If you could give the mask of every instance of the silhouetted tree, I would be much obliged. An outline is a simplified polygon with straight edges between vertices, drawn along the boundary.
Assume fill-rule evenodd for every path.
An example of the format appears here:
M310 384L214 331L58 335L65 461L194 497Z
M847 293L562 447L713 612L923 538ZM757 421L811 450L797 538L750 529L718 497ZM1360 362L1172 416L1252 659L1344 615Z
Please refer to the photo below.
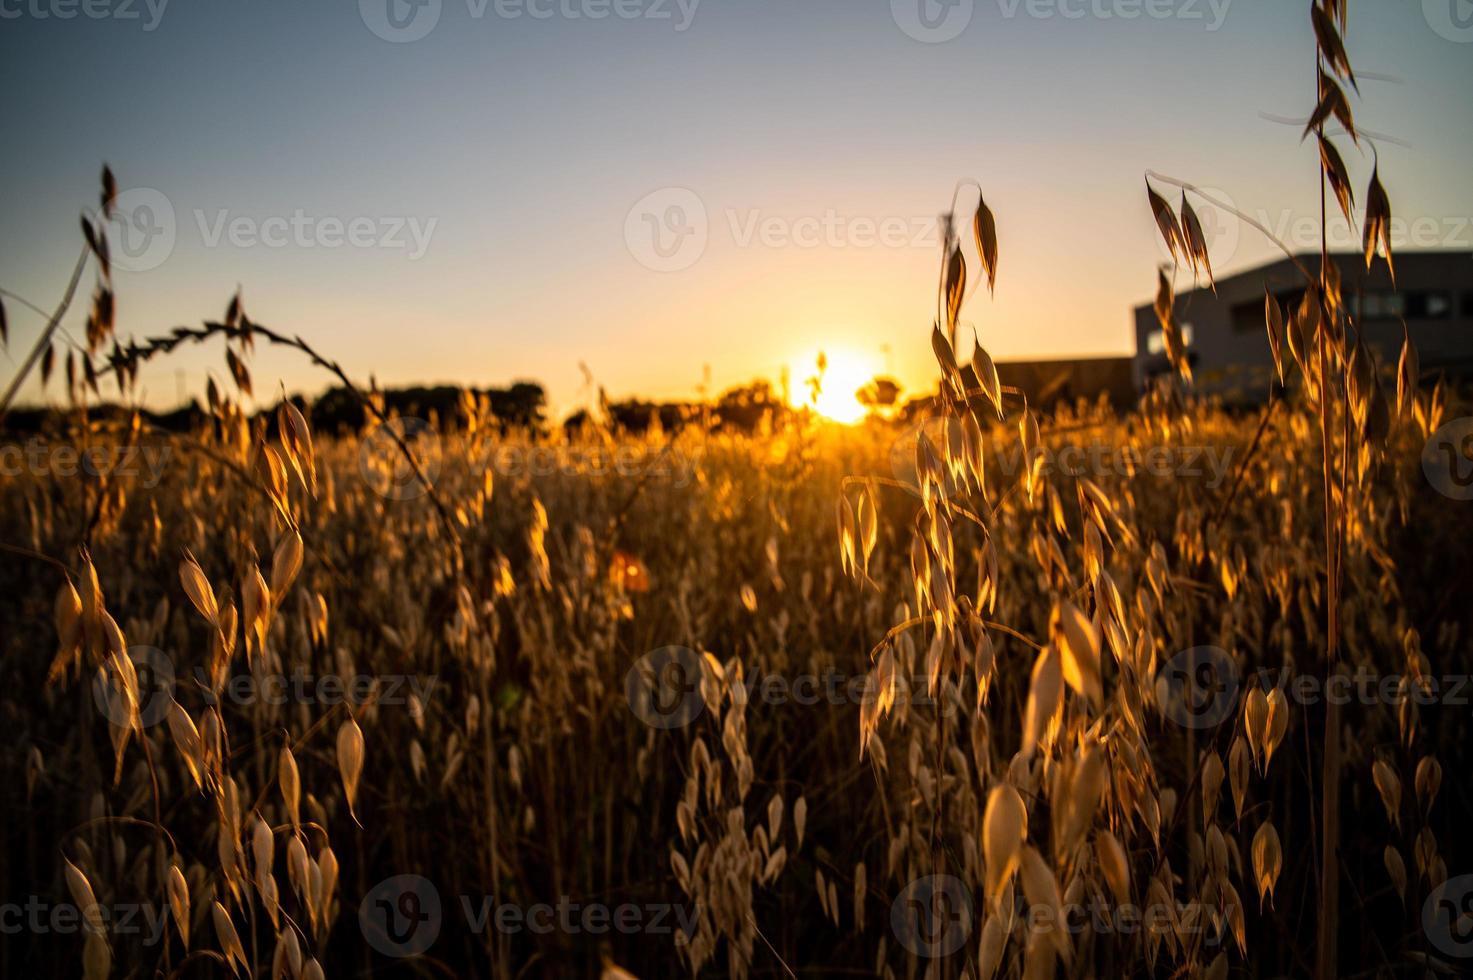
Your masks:
M857 400L871 412L891 409L897 404L902 388L895 380L885 377L877 377L856 393Z

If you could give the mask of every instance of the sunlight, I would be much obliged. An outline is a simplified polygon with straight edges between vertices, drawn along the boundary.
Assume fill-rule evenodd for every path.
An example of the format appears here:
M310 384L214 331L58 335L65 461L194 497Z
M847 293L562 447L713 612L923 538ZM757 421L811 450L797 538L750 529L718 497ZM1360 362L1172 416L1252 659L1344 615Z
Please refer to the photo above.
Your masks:
M858 391L874 379L878 366L856 351L841 349L823 351L826 358L826 369L823 373L822 388L816 401L812 401L812 389L806 384L793 391L793 399L800 404L811 404L818 413L835 422L851 424L861 421L867 415L867 409L856 397ZM806 379L814 376L819 353L798 362L795 375Z

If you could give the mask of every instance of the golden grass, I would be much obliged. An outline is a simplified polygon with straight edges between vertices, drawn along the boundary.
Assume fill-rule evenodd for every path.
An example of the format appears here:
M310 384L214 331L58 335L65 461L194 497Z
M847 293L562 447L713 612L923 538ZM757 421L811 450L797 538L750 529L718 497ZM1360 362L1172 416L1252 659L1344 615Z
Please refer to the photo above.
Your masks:
M1469 611L1454 599L1460 552L1428 545L1467 534L1469 521L1423 479L1421 451L1449 411L1443 386L1425 390L1408 342L1392 397L1360 344L1329 263L1306 272L1306 300L1293 311L1266 304L1267 339L1288 389L1257 414L1235 415L1194 398L1168 269L1156 305L1176 373L1126 416L1083 404L1042 415L1004 387L980 342L963 352L959 316L969 293L958 220L949 220L931 341L942 377L934 415L923 424L837 429L791 414L749 437L701 427L635 437L595 426L570 439L504 431L474 395L439 430L394 419L307 342L252 323L237 298L221 321L102 352L115 331L104 222L86 219L87 245L63 303L22 369L54 370L52 337L88 259L99 269L85 349L65 354L69 414L53 441L112 462L90 477L37 467L5 477L0 516L7 623L0 712L8 727L4 894L36 896L42 912L0 949L5 974L319 977L390 970L412 975L781 975L833 973L941 977L1332 975L1354 955L1369 973L1415 973L1457 958L1448 865L1468 856L1452 821L1469 810L1466 780L1444 780L1439 753L1469 738L1467 713L1431 682L1467 676ZM222 338L234 391L210 390L209 424L180 437L99 421L86 407L109 377L129 392L143 361ZM290 403L251 418L250 353L257 342L295 348L352 390L375 424L364 438L324 438ZM1341 2L1312 3L1321 77L1312 124L1328 194L1348 210L1348 177L1324 130L1331 117L1352 133ZM1183 270L1213 275L1187 183L1178 209L1150 188L1150 209ZM512 927L473 914L483 898L518 908L636 910L625 926ZM969 233L991 290L1001 247L992 208L979 202ZM1366 258L1385 247L1390 202L1372 174ZM1391 682L1349 707L1321 694L1359 672ZM116 465L143 440L168 453L149 481ZM154 908L156 931L123 928L123 914ZM70 901L72 929L49 914Z

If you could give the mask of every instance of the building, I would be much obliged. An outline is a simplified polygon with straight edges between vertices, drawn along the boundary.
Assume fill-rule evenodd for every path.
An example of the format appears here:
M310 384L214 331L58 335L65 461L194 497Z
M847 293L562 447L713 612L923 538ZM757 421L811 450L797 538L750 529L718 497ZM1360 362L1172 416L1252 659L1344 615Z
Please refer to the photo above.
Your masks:
M1441 370L1453 378L1473 373L1473 251L1421 251L1395 254L1396 280L1393 284L1384 261L1378 258L1368 273L1362 254L1333 254L1347 302L1358 328L1383 365L1395 365L1403 340L1403 321L1418 350L1424 378ZM1296 307L1304 292L1303 277L1291 259L1287 259L1217 280L1215 292L1206 286L1178 294L1174 303L1198 390L1230 400L1259 401L1265 398L1275 370L1265 327L1265 289L1270 290L1287 310ZM1136 351L1133 372L1136 389L1143 391L1152 378L1171 371L1152 303L1135 308ZM1319 252L1301 254L1298 261L1312 271L1319 267Z
M1092 357L1026 361L999 361L996 366L1001 384L1019 389L1027 396L1029 404L1036 408L1046 408L1062 403L1071 403L1080 398L1092 401L1104 395L1115 408L1128 408L1135 403L1137 395L1133 379L1133 360L1129 357Z

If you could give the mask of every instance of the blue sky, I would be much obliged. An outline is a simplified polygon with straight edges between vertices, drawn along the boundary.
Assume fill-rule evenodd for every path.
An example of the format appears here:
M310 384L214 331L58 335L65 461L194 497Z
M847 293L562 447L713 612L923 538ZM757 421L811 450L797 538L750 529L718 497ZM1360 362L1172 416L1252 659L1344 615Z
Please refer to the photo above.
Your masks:
M118 275L120 332L142 336L218 315L238 284L255 319L316 343L356 375L386 383L544 381L560 410L579 404L582 360L613 395L686 396L709 366L716 388L791 367L800 378L819 347L918 388L927 379L937 257L933 224L959 179L979 179L999 222L1001 266L996 300L976 297L966 311L997 358L1129 351L1131 305L1149 299L1158 252L1141 178L1151 168L1209 187L1287 234L1318 211L1314 149L1274 117L1306 117L1314 94L1308 3L1208 0L764 0L456 0L324 1L0 0L0 69L10 150L0 160L0 285L50 307L80 246L76 214L94 204L99 164L109 161L132 202L167 202L173 244ZM1473 5L1466 0L1352 2L1347 44L1363 81L1358 124L1377 134L1383 180L1411 244L1473 249L1473 113ZM224 371L222 351L210 347L143 374L150 402L166 405ZM294 357L260 353L257 388L318 391L327 381ZM1238 269L1271 256L1271 246L1225 217L1213 246L1219 266ZM13 366L41 324L10 301ZM1369 154L1344 148L1358 186L1369 176Z

